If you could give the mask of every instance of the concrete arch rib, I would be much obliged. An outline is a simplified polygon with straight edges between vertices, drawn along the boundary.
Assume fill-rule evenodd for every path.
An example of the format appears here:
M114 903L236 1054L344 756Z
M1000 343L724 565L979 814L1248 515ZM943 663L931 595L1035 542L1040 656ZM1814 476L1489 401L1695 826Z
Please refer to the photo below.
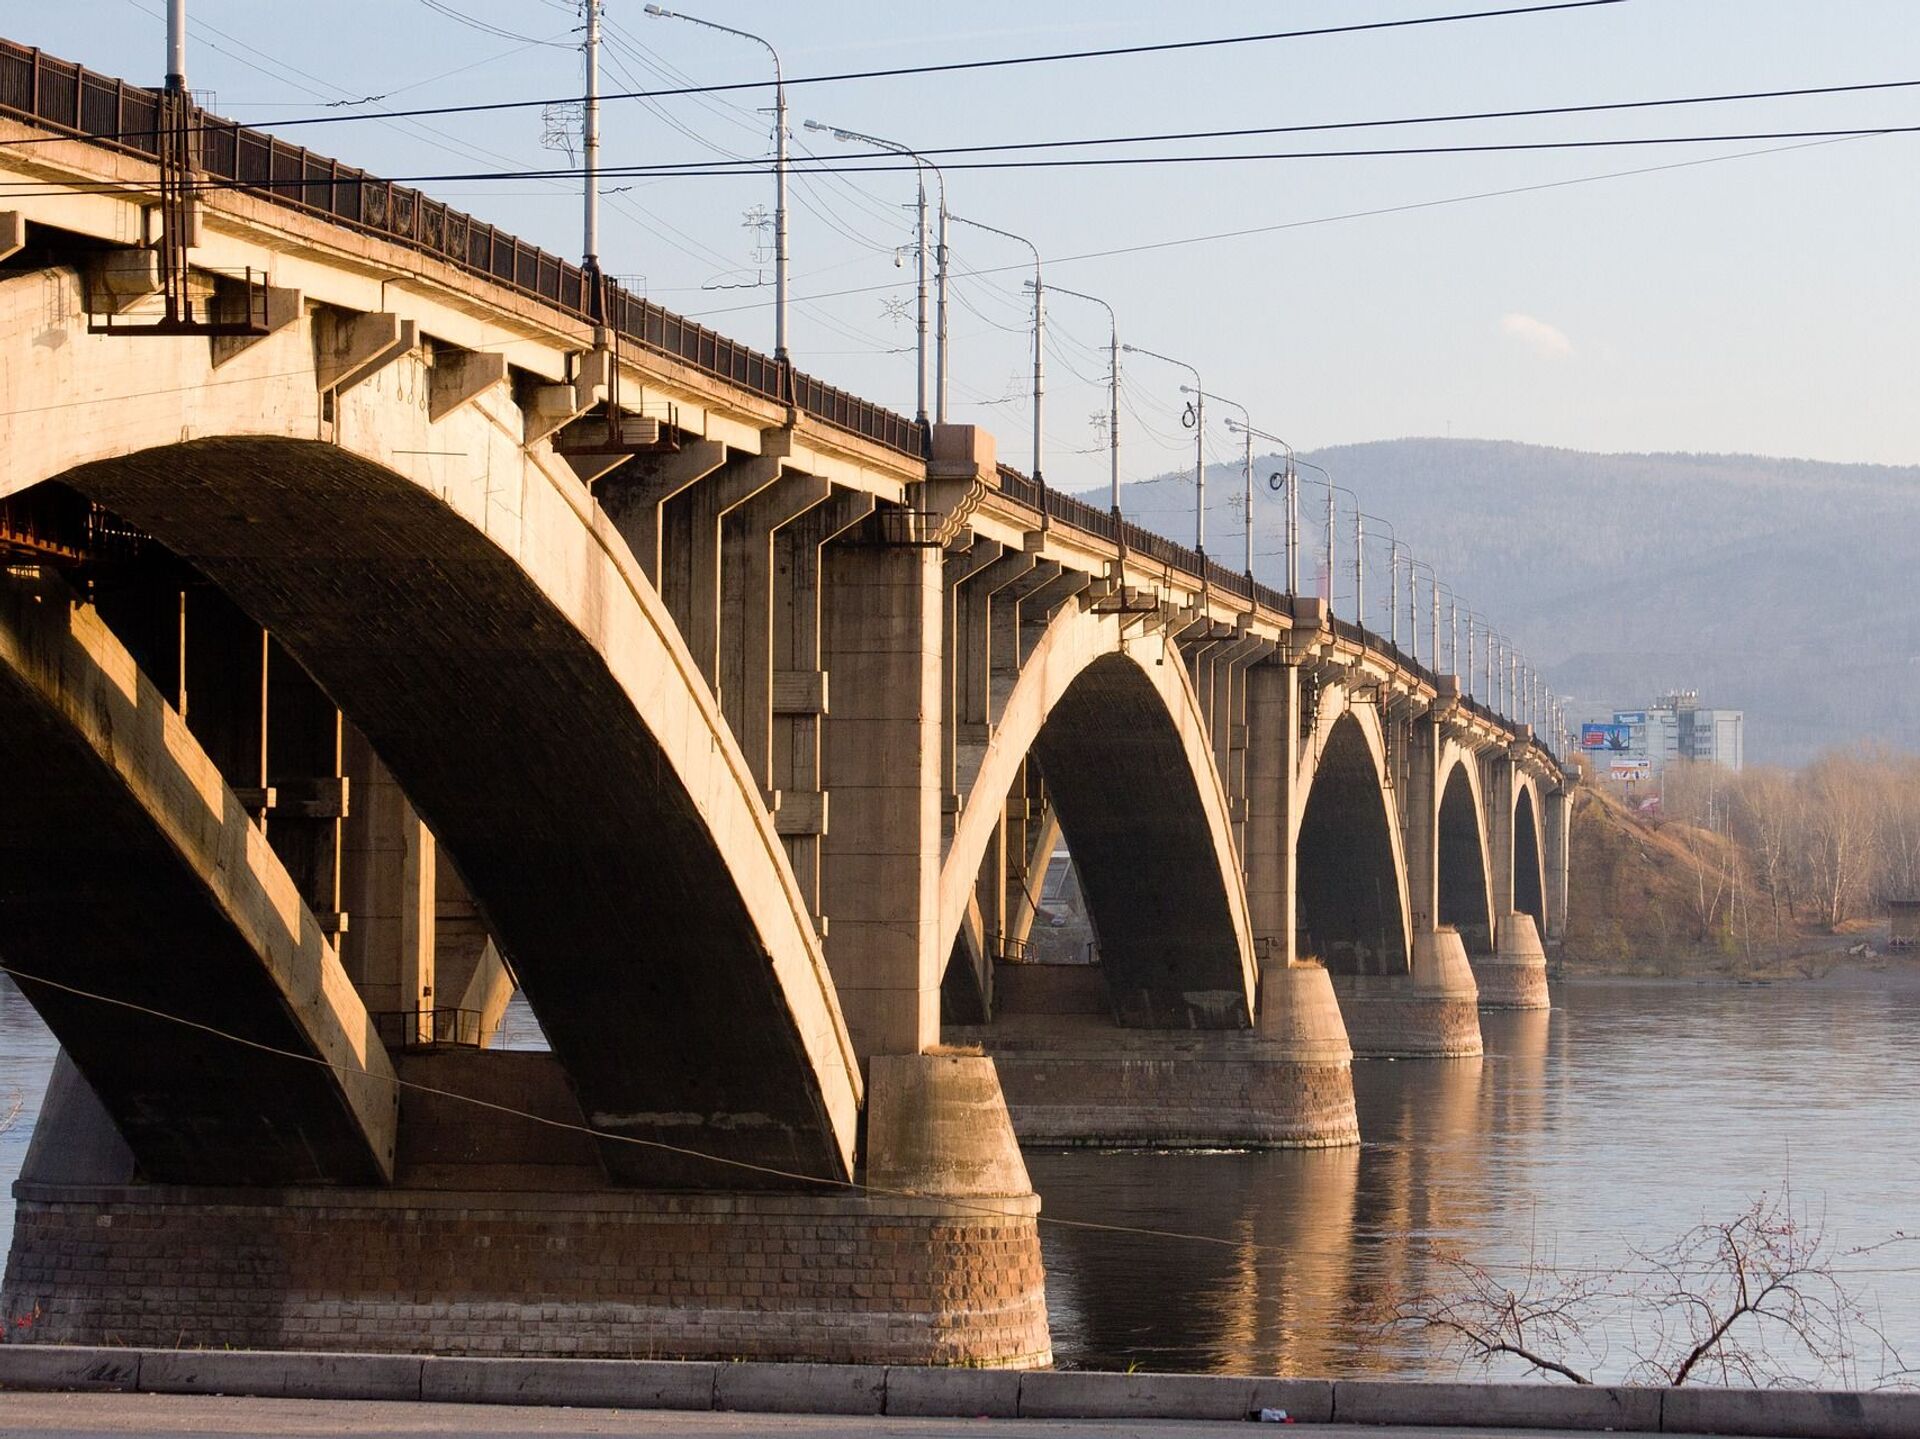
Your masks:
M370 1184L392 1177L399 1096L393 1070L358 994L292 880L200 744L95 613L54 580L0 582L0 753L7 779L0 791L0 953L119 1131L141 1176L163 1182L210 1185ZM192 1028L145 1011L187 1019Z
M1407 867L1400 822L1387 779L1385 740L1372 706L1323 706L1311 745L1303 748L1301 763L1308 770L1306 802L1295 809L1293 843L1297 857L1299 920L1313 951L1335 974L1408 974L1412 955Z
M1125 634L1120 619L1069 603L1054 615L1019 674L966 798L941 870L940 917L943 954L958 937L976 877L1020 766L1030 753L1037 755L1083 887L1116 1013L1123 1023L1145 1027L1246 1028L1251 1024L1258 973L1225 795L1208 743L1206 726L1176 649L1161 631Z
M1518 913L1532 916L1538 935L1546 934L1545 901L1545 866L1543 814L1537 790L1530 776L1516 778L1513 823L1514 909Z
M1470 754L1451 742L1442 752L1440 767L1442 777L1435 829L1438 841L1438 922L1458 929L1469 954L1491 954L1496 943L1490 851L1482 819L1484 804L1479 768Z
M850 1175L860 1095L858 1071L816 936L751 775L657 593L584 488L543 451L522 448L520 416L500 386L436 422L428 418L431 373L416 349L336 398L330 444L317 440L313 339L303 323L229 361L212 384L205 342L108 340L70 322L47 364L0 377L0 496L54 477L99 500L194 563L279 637L365 733L459 862L594 1124L610 1133L804 1175ZM624 1182L727 1188L781 1180L649 1147L607 1143L608 1169ZM0 317L45 301L36 284L0 283ZM35 409L71 392L96 396L48 426ZM180 389L155 390L156 360Z

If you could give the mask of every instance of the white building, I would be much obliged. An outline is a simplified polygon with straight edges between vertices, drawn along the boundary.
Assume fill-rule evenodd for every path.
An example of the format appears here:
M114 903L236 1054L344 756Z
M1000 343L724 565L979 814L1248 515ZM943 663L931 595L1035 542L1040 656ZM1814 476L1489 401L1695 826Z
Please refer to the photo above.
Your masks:
M1583 729L1583 744L1602 771L1616 778L1648 780L1658 776L1668 762L1681 759L1715 763L1738 773L1744 766L1744 711L1702 708L1695 691L1679 691L1666 694L1646 710L1613 712L1610 722L1589 723Z

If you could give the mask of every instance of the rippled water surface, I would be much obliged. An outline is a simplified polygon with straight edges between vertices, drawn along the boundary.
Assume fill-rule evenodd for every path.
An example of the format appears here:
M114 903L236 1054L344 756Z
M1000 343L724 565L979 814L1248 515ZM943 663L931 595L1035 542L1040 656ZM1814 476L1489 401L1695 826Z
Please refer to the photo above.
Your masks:
M1364 1143L1357 1151L1193 1155L1051 1152L1028 1157L1048 1215L1233 1238L1229 1247L1059 1228L1044 1233L1057 1359L1091 1367L1338 1373L1377 1371L1453 1375L1458 1363L1408 1334L1382 1334L1373 1318L1382 1295L1443 1288L1454 1282L1432 1253L1449 1246L1489 1269L1545 1257L1567 1270L1591 1261L1626 1268L1630 1248L1657 1249L1703 1218L1731 1218L1758 1192L1790 1181L1794 1206L1822 1215L1837 1247L1874 1243L1919 1221L1920 994L1861 990L1591 984L1556 988L1552 1013L1483 1013L1484 1060L1355 1063L1355 1083ZM1897 1349L1920 1355L1920 1273L1876 1272L1848 1276ZM1621 1314L1601 1337L1603 1370L1624 1370L1631 1341ZM1850 1267L1920 1271L1920 1246L1897 1245ZM1879 1346L1861 1335L1863 1379L1882 1371Z
M1591 985L1557 989L1552 1013L1483 1015L1484 1061L1356 1063L1355 1082L1365 1143L1357 1150L1194 1154L1047 1152L1028 1156L1048 1216L1209 1236L1216 1244L1052 1226L1043 1231L1056 1356L1063 1365L1330 1373L1454 1373L1455 1364L1410 1335L1382 1337L1370 1318L1383 1294L1438 1284L1435 1246L1449 1246L1491 1268L1545 1256L1565 1266L1624 1263L1630 1247L1655 1248L1704 1217L1730 1217L1757 1192L1790 1181L1796 1204L1820 1211L1842 1247L1920 1228L1920 992L1790 987ZM21 1121L0 1137L0 1178L12 1183L55 1048L18 992L0 984L0 1095L20 1094ZM1909 1356L1920 1356L1920 1271L1919 1245L1882 1251L1848 1281L1869 1298L1887 1335ZM1612 1334L1608 1365L1624 1366L1624 1336ZM537 1030L520 1023L517 1043L539 1044ZM2 1195L0 1222L10 1232L13 1200ZM1878 1354L1862 1354L1866 1378L1874 1377Z

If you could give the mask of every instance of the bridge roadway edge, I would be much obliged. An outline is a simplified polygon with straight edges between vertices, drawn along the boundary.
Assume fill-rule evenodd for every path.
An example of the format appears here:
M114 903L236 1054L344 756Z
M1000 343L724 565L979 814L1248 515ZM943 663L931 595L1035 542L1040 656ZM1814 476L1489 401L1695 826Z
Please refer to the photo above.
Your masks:
M1892 1439L1920 1431L1920 1394L1907 1392L1660 1388L1037 1370L1019 1371L916 1366L530 1359L84 1347L13 1343L0 1347L0 1392L96 1392L696 1411L988 1418L1244 1421L1261 1408L1283 1408L1294 1423L1784 1436L1794 1439Z

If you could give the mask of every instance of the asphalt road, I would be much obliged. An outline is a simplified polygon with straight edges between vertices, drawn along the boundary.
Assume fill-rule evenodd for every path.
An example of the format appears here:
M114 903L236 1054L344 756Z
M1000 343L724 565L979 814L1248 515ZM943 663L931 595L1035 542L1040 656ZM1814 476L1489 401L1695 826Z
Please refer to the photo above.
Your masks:
M135 1436L145 1439L227 1439L320 1439L324 1436L352 1436L356 1439L410 1439L414 1436L469 1435L498 1439L541 1439L545 1436L640 1436L644 1439L723 1439L754 1435L815 1436L857 1435L867 1439L1040 1439L1147 1439L1261 1432L1245 1422L1089 1421L877 1418L607 1410L384 1402L288 1400L150 1395L0 1393L0 1435L10 1439L80 1439L84 1436ZM1463 1439L1496 1431L1287 1425L1287 1435L1328 1439ZM1500 1430L1501 1439L1583 1439L1566 1431Z

